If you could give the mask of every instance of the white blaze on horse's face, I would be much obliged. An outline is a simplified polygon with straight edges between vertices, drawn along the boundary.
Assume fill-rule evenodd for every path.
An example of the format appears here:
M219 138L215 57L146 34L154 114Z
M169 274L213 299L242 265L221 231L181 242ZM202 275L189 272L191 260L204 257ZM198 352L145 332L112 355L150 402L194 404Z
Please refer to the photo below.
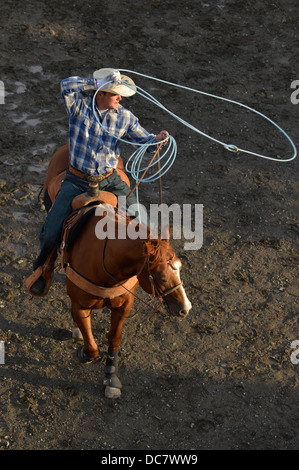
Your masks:
M165 284L163 300L166 304L168 308L170 313L174 315L178 315L183 317L187 316L192 306L187 296L182 284L180 277L181 261L177 258L173 261L168 263L167 268L168 276L167 288ZM169 290L169 294L167 293Z
M186 316L188 314L192 307L192 305L187 296L184 288L182 284L179 289L181 291L184 301L184 306L182 310L182 316ZM174 264L175 270L174 272L176 273L178 279L178 283L181 283L180 272L182 264L180 260L176 260Z

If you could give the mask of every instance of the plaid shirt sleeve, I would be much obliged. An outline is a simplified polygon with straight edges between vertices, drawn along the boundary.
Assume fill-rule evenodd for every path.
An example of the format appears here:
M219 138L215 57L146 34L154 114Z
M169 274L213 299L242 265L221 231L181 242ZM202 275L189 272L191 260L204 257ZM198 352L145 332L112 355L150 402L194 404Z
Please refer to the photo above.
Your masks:
M82 109L84 110L86 104L86 100L88 93L96 90L96 84L93 78L84 79L79 77L70 77L62 80L61 84L61 88L62 96L66 105L67 111L71 115L79 114Z
M131 113L131 122L126 134L126 138L130 141L137 144L143 144L151 142L156 143L155 135L150 133L143 128L140 124L138 119ZM148 147L148 151L151 152L155 150L156 146L152 145Z

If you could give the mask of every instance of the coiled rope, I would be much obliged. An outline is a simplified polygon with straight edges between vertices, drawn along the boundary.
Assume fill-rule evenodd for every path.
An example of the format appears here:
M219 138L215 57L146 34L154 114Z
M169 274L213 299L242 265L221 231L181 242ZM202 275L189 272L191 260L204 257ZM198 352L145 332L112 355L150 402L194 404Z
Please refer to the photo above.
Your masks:
M159 142L159 144L164 144L168 141L168 146L162 154L159 154L159 157L146 166L142 166L142 162L145 154L151 146L157 147L157 142L155 138L151 139L149 142L142 144L138 144L138 147L127 160L125 167L126 171L131 174L136 183L145 183L152 182L162 177L167 172L174 162L177 154L177 146L175 138L169 134L168 134L166 139ZM98 123L106 133L122 142L136 146L137 144L118 137L113 134L106 128L103 125L98 118L95 108L95 101L97 93L103 88L105 88L107 84L112 83L112 81L107 81L99 88L97 90L93 97L92 104L94 115ZM137 92L158 106L168 111L164 106L148 93L135 85ZM151 174L145 177L143 173L158 164L158 170ZM138 206L139 206L139 196L138 185L136 185L135 193ZM122 81L120 82L132 89L127 82Z

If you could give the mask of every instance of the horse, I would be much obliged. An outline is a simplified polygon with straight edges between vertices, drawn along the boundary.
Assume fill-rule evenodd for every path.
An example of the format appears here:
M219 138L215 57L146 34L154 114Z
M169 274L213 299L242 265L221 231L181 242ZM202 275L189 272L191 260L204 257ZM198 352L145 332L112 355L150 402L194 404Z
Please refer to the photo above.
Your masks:
M97 232L97 224L107 213L99 217L96 210L89 204L85 204L90 213L74 240L67 247L67 239L61 244L61 257L66 276L66 289L71 302L71 309L73 320L73 338L80 336L84 343L77 350L77 358L84 363L90 363L98 357L99 351L93 335L91 321L91 311L106 308L110 309L110 329L107 335L108 345L104 380L105 396L109 398L120 398L122 385L118 375L118 352L122 336L122 327L125 320L129 315L133 306L138 285L147 293L156 298L165 306L170 315L185 317L189 312L192 306L185 292L180 276L182 264L169 242L169 236L152 239L148 227L144 237L129 237L127 232L120 238L119 233L131 223L139 224L124 214L119 214L115 203L109 215L114 216L115 232L114 237L98 237ZM68 152L68 145L58 150L50 163L43 190L44 197L57 194L57 180L63 178ZM127 179L120 159L117 171L121 172L123 178ZM101 207L104 197L101 193L99 197Z

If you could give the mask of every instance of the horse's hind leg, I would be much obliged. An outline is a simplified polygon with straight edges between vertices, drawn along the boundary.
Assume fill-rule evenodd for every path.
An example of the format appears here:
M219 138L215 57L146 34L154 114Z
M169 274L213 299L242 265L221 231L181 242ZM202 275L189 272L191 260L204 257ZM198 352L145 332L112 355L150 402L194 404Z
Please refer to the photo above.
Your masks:
M80 307L76 307L73 303L72 308L72 313L75 323L79 329L82 335L83 339L83 348L79 348L78 352L78 356L81 361L84 362L91 360L98 356L98 348L93 336L91 325L91 309L81 309Z

